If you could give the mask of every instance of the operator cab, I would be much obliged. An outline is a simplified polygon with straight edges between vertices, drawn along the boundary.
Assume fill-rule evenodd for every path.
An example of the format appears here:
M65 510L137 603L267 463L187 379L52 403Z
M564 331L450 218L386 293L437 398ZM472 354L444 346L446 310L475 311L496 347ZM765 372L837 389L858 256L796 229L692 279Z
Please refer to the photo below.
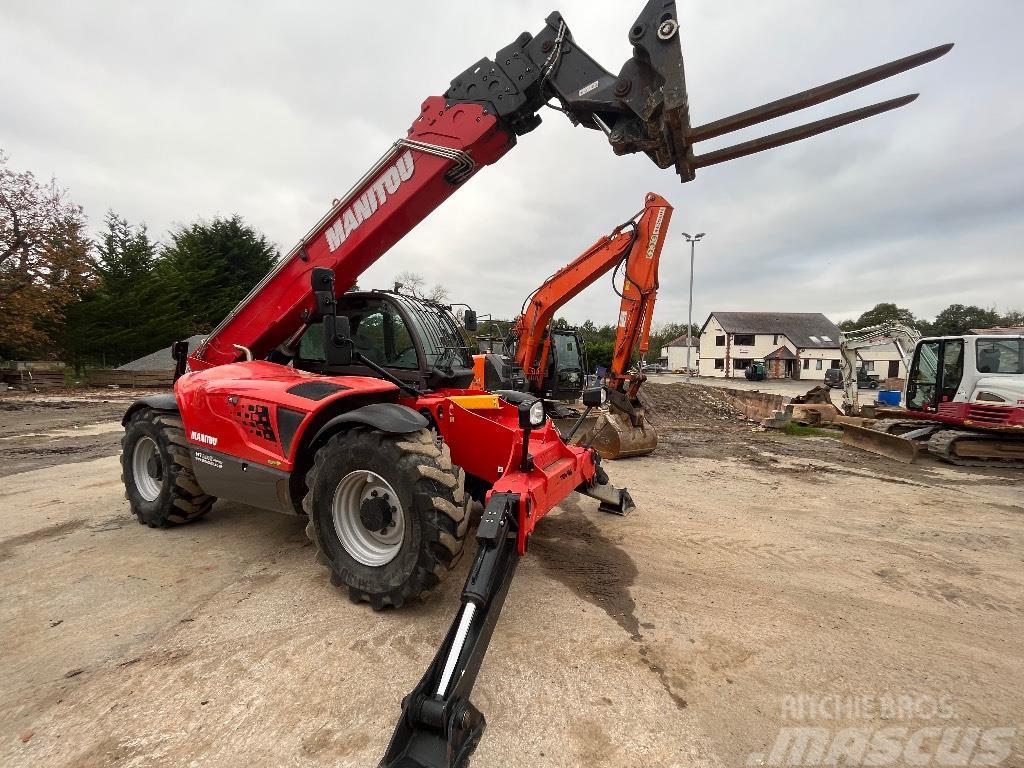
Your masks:
M578 330L552 329L550 333L551 344L548 365L543 385L543 396L548 399L570 401L576 401L582 394L586 370L585 348Z
M359 354L347 365L328 365L324 341L324 326L320 323L311 324L300 339L294 364L296 368L329 375L379 377L379 373L358 360L362 357L379 366L396 378L420 390L468 387L473 377L471 354L459 327L448 308L434 302L390 291L347 292L337 299L337 318L347 318L353 351Z

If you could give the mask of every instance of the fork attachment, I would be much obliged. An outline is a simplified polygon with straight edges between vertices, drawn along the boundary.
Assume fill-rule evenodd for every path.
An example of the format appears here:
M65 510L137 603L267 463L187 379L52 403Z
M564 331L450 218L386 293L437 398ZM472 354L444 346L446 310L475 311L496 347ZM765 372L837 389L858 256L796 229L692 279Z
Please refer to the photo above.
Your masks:
M401 718L379 768L458 768L464 765L478 742L486 725L484 715L468 700L499 616L519 559L516 543L516 532L520 494L493 492L488 502L477 531L479 547L463 590L461 607L434 659L412 693L404 699Z

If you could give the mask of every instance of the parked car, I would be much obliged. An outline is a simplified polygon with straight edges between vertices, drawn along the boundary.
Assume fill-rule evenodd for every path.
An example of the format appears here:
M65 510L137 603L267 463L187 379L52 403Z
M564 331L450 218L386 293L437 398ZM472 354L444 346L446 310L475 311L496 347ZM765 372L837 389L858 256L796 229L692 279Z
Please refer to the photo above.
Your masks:
M844 381L842 371L840 368L830 368L826 370L824 377L824 383L826 387L833 388L842 388Z
M866 369L866 365L858 369L857 378L857 384L859 389L879 389L880 377L876 374L869 374Z
M645 374L662 374L668 372L668 366L656 363L642 365L641 372Z

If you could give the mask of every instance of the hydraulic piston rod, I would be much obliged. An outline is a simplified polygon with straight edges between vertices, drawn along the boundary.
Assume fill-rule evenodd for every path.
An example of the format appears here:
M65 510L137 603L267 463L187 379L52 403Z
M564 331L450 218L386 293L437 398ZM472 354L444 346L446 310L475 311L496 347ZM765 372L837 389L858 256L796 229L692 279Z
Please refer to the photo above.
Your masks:
M456 768L463 766L479 740L486 725L485 716L468 700L519 559L516 543L516 523L520 502L520 494L492 492L477 532L479 548L463 590L462 605L437 654L413 692L404 699L401 718L379 768Z

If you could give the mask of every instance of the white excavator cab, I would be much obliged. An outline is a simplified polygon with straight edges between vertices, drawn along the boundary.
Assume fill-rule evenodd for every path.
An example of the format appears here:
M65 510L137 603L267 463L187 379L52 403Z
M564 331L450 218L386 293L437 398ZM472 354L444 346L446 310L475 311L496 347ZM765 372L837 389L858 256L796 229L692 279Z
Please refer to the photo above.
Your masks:
M940 413L963 409L962 405L978 405L1014 409L1024 407L1024 335L963 335L920 339L916 345L906 384L905 403L909 410Z

